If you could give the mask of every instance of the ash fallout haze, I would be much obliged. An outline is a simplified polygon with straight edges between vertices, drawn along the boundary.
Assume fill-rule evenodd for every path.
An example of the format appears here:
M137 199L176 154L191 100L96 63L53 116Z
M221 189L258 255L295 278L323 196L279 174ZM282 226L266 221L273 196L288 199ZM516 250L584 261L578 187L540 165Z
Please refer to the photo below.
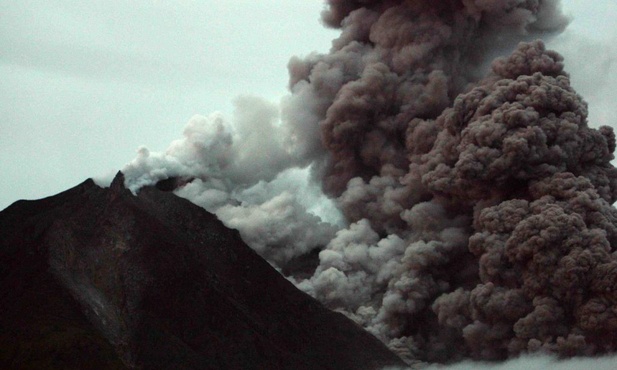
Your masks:
M153 111L170 119L159 99L175 102L194 113L179 138L160 151L161 137L138 149L137 156L122 168L126 187L137 194L141 188L173 177L180 186L174 192L215 214L226 226L238 229L245 242L284 273L297 287L357 322L409 363L501 360L536 353L565 357L609 354L617 350L617 219L617 170L613 167L615 107L615 5L609 1L585 2L549 0L491 1L362 1L330 0L325 3L309 2L330 30L313 39L319 44L327 34L332 46L291 58L287 64L289 93L283 96L266 83L233 99L233 108L220 101L224 113L197 112L193 102L249 84L255 76L269 80L260 68L280 53L253 36L276 26L284 9L295 15L300 5L263 2L267 22L245 17L233 29L225 26L239 19L235 9L198 6L191 2L138 2L130 7L118 3L95 10L64 2L46 7L4 5L15 18L36 20L48 11L57 18L58 33L48 38L40 31L53 26L34 22L28 33L15 33L22 25L16 20L4 22L2 68L11 83L2 87L9 122L1 124L10 182L44 184L48 167L67 175L82 157L71 150L72 132L92 128L81 148L109 134L100 150L87 152L87 164L122 151L123 131L102 127L84 107L66 106L87 92L101 92L89 107L121 127L127 119L135 132L155 130L127 101L115 101L117 88L146 100L149 121ZM293 263L320 251L315 271L295 273ZM58 123L63 130L52 143L27 138ZM23 147L34 157L56 153L56 163L20 160L14 154ZM198 40L180 35L200 36L199 16L187 18L190 10L200 10L211 33ZM311 25L284 41L303 47ZM99 37L78 36L86 17ZM234 32L248 29L246 38L232 44ZM201 41L213 39L220 42L207 51ZM248 55L268 56L268 60L244 59ZM101 113L100 99L110 109ZM179 135L164 128L167 138ZM162 32L151 40L149 31ZM63 117L75 124L62 126Z

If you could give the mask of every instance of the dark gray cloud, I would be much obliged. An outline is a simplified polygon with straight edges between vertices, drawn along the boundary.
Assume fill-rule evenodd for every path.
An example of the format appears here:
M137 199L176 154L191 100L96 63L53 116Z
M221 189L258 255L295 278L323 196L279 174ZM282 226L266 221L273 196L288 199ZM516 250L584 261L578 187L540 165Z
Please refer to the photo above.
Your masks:
M517 44L517 40L538 37L563 30L568 20L560 13L559 1L505 1L463 2L454 0L438 3L423 1L331 1L323 14L326 24L342 29L330 52L292 59L289 65L292 96L283 103L283 123L261 131L278 133L282 140L264 141L256 152L273 159L273 170L311 165L312 177L336 203L349 224L330 239L303 243L311 235L298 233L295 243L263 226L263 219L277 220L285 208L290 218L279 222L279 230L301 223L309 231L324 226L309 220L300 204L283 203L279 196L253 204L237 202L243 192L258 181L272 181L274 173L261 173L262 166L235 154L243 150L245 124L205 125L200 132L211 132L190 145L173 145L165 155L141 161L149 170L141 171L137 162L127 168L127 184L133 186L166 177L166 172L179 166L190 168L176 172L200 178L201 194L212 193L214 179L227 185L224 205L210 205L227 224L237 226L244 238L273 263L283 266L287 260L327 243L313 277L295 283L331 308L342 311L368 329L406 359L445 362L467 358L495 360L542 351L567 356L611 352L617 344L609 338L614 326L612 280L617 212L611 205L617 197L617 172L611 164L616 140L611 127L590 128L587 105L572 87L561 56L538 41ZM233 174L248 170L256 176L248 184ZM214 146L202 155L185 155L205 143ZM515 50L508 56L489 61L507 46ZM226 135L230 136L223 152L215 144ZM256 230L271 237L267 244ZM226 161L213 162L222 152ZM256 117L252 127L262 127Z

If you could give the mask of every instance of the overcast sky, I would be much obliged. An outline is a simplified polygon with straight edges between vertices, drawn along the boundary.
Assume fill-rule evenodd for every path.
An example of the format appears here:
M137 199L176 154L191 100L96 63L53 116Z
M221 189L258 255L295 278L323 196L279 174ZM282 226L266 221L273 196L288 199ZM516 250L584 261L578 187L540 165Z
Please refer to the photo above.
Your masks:
M51 195L75 185L87 178L115 172L132 159L138 146L145 145L155 151L164 150L171 141L181 136L183 127L191 116L219 111L231 116L234 96L258 95L276 103L287 91L287 62L292 55L305 55L313 51L326 52L336 32L320 26L319 13L323 6L321 0L174 0L103 0L81 1L57 0L1 0L0 5L0 151L2 174L0 181L0 210L20 198L33 199ZM592 125L614 125L617 121L617 45L617 2L613 0L563 0L564 8L574 18L568 30L549 44L565 56L567 69L571 73L574 86L590 103Z

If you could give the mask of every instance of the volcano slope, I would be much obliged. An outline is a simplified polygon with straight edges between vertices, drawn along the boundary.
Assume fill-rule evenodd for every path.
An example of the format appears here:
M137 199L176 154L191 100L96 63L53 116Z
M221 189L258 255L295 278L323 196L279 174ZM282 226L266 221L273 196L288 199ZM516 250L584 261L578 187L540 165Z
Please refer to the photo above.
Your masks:
M142 189L137 196L125 189L123 176L120 172L110 188L100 188L91 180L52 197L34 201L18 201L0 213L0 303L3 313L0 317L0 367L4 369L19 368L46 369L98 368L189 369L367 369L403 364L382 343L342 315L325 309L315 300L298 290L242 241L237 231L226 228L215 216L183 199L154 187Z

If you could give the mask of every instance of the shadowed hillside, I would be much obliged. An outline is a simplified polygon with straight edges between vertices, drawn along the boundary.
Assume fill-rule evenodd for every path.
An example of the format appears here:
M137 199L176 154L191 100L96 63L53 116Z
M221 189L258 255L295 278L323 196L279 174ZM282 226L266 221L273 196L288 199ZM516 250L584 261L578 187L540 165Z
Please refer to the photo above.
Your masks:
M123 176L119 173L110 189L99 188L90 180L56 196L36 201L19 201L0 213L0 306L4 308L0 320L0 368L63 369L81 368L208 369L367 369L402 363L383 344L342 315L325 309L316 301L298 290L244 243L237 232L226 228L213 215L183 199L155 188L144 188L136 197L123 187Z

